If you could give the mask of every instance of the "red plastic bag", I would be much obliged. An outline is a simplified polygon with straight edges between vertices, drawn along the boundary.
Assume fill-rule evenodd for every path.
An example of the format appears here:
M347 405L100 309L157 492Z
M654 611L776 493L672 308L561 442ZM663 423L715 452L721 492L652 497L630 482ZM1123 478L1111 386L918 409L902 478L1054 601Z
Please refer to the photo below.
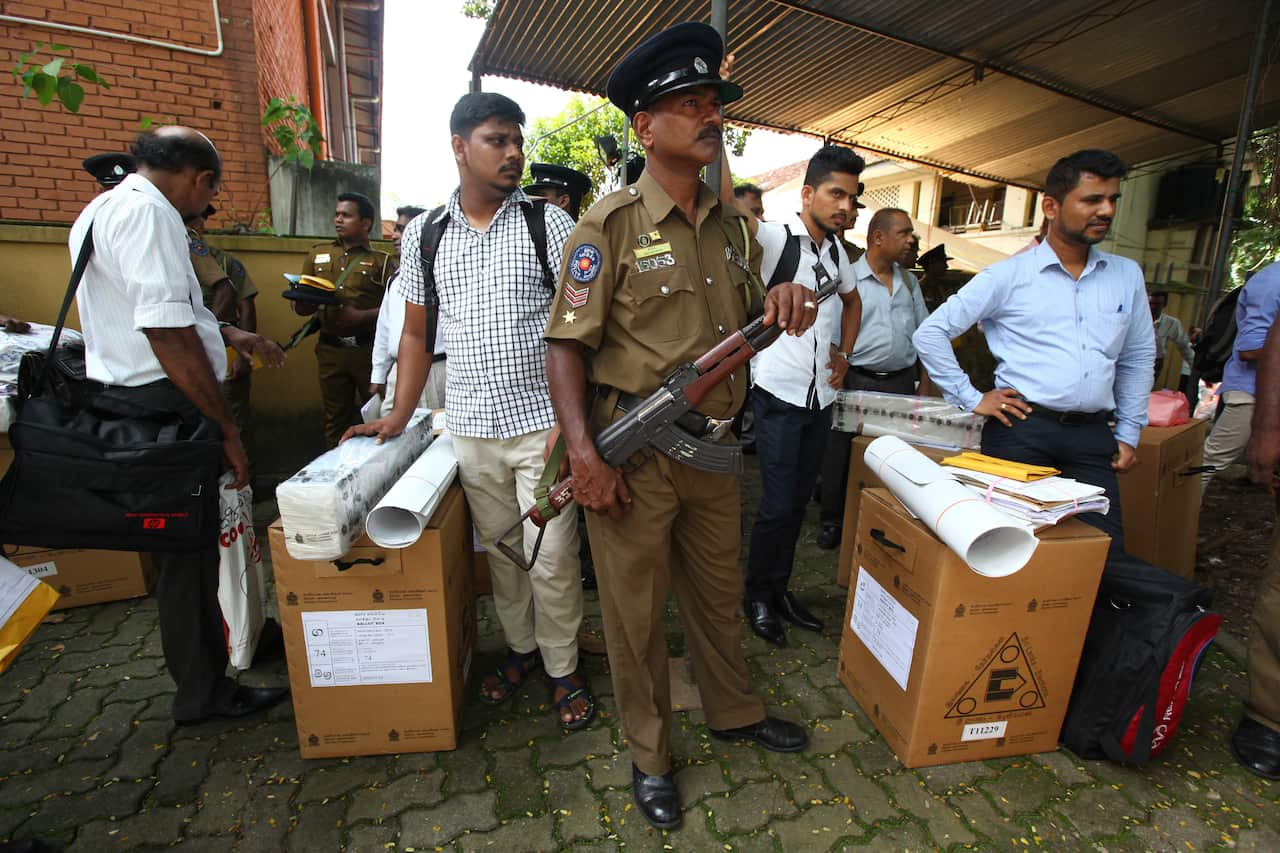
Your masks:
M1166 389L1152 392L1149 399L1148 412L1149 426L1163 427L1174 426L1187 423L1190 419L1190 411L1187 399L1181 392Z

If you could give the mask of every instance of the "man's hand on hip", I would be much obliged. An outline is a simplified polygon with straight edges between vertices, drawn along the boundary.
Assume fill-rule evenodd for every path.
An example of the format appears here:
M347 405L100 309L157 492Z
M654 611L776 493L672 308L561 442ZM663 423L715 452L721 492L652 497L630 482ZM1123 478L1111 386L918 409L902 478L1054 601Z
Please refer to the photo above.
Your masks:
M1124 442L1117 441L1117 451L1112 463L1112 468L1118 473L1124 473L1135 467L1138 463L1138 456L1134 447Z
M984 394L978 405L973 409L974 413L996 418L1000 422L1007 427L1011 427L1010 415L1024 421L1032 410L1030 405L1026 403L1019 392L1011 388L998 388Z

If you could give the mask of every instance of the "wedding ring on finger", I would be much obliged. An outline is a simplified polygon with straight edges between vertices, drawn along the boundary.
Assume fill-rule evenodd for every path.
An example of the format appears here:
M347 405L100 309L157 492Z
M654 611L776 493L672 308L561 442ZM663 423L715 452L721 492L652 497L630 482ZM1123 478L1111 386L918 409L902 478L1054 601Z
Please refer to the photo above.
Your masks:
M807 309L816 309L817 306L815 302L811 301L803 301L803 307Z

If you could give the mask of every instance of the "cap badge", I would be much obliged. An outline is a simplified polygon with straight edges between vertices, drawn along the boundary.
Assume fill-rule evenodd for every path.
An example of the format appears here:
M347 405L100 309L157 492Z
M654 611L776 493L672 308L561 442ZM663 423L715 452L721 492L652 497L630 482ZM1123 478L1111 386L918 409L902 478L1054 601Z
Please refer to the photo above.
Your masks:
M700 57L695 57L693 61L693 65L696 71L700 74L704 74L708 73L708 66L704 59Z

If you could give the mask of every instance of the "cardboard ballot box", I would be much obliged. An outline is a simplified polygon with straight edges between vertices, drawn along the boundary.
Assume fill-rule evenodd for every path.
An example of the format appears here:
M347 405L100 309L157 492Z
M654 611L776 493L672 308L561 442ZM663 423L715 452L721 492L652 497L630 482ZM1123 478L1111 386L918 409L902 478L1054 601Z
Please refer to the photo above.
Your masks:
M301 756L311 758L451 750L457 746L460 713L476 635L476 617L472 587L472 527L460 485L448 489L418 543L402 550L382 549L363 536L341 560L301 561L288 556L279 519L268 530Z
M1201 494L1199 473L1190 473L1203 463L1203 446L1209 426L1209 421L1192 419L1189 423L1171 427L1147 427L1142 431L1137 449L1139 465L1118 477L1126 551L1130 554L1190 580L1194 575Z
M155 568L148 555L132 552L78 549L53 549L25 546L11 546L16 550L8 556L12 562L60 592L60 596L53 606L54 610L116 601L148 595L154 586Z
M854 549L859 516L860 498L863 489L874 487L883 488L884 484L867 466L864 461L865 449L877 436L856 435L852 440L852 446L843 520L841 545L837 565L837 584L848 587L854 564ZM940 449L924 445L911 445L936 463L946 457L956 455L959 451L952 449Z
M882 488L862 492L852 578L839 655L838 676L905 766L916 767L1056 750L1110 539L1074 518L1038 534L1041 543L1025 568L1004 578L987 578L973 571Z

